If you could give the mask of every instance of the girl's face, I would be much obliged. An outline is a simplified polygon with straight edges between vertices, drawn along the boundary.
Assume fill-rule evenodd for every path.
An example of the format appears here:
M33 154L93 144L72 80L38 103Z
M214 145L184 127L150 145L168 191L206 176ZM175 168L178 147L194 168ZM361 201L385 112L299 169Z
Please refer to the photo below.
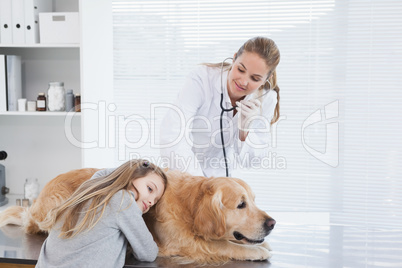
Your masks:
M251 94L257 90L261 86L265 83L268 78L268 74L270 69L265 63L263 59L257 54L252 52L243 52L233 63L232 67L229 73L228 78L227 85L229 96L232 102L237 101L241 99L245 96ZM233 57L236 58L236 53Z
M154 173L150 173L146 176L132 180L130 185L127 189L135 193L136 202L143 214L147 212L154 205L159 201L164 192L164 184L162 178L158 175Z

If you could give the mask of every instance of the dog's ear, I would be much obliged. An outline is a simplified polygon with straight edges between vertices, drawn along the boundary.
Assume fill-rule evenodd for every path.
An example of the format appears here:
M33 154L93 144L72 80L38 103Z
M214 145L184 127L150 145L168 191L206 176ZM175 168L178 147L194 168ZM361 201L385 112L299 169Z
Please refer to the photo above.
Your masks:
M240 179L236 178L230 178L240 184L247 192L249 196L252 199L250 200L255 200L255 195L250 186L244 181Z
M225 217L222 211L223 204L222 203L222 192L219 190L215 191L214 187L211 184L208 191L202 192L203 196L195 209L193 231L196 235L201 236L206 240L220 238L225 234L226 230L226 226Z

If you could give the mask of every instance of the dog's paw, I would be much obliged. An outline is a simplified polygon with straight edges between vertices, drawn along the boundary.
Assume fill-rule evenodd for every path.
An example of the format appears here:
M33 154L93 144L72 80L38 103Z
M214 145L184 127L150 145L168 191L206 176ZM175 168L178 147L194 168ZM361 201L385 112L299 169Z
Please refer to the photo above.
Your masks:
M255 248L253 256L248 260L255 261L261 261L266 260L272 257L272 255L268 249L262 246L259 246Z
M267 241L264 241L260 246L265 248L269 251L272 251L272 249Z

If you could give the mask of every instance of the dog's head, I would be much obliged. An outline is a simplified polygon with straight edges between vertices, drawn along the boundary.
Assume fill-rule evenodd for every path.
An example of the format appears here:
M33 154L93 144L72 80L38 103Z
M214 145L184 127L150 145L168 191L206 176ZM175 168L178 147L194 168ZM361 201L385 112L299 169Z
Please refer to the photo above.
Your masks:
M231 178L210 178L203 182L199 190L199 202L196 202L192 212L194 219L193 231L197 235L209 240L226 240L238 243L251 244L263 243L264 239L272 230L276 222L266 213L258 208L255 203L255 197L248 184L239 179Z

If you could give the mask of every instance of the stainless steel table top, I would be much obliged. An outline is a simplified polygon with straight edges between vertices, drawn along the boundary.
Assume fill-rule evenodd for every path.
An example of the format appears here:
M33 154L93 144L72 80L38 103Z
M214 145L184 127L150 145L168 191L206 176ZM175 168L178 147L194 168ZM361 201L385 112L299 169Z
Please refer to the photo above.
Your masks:
M378 229L349 226L314 225L288 225L282 226L278 224L273 232L267 239L273 249L273 256L269 261L257 262L230 262L221 267L261 267L280 268L289 267L294 268L305 267L402 267L402 223L400 229L377 228ZM37 259L45 236L31 235L26 235L17 226L6 226L0 229L0 258L6 259L29 260L32 264ZM132 258L127 260L126 267L194 267L194 265L178 265L167 258L159 258L152 263L139 262Z

